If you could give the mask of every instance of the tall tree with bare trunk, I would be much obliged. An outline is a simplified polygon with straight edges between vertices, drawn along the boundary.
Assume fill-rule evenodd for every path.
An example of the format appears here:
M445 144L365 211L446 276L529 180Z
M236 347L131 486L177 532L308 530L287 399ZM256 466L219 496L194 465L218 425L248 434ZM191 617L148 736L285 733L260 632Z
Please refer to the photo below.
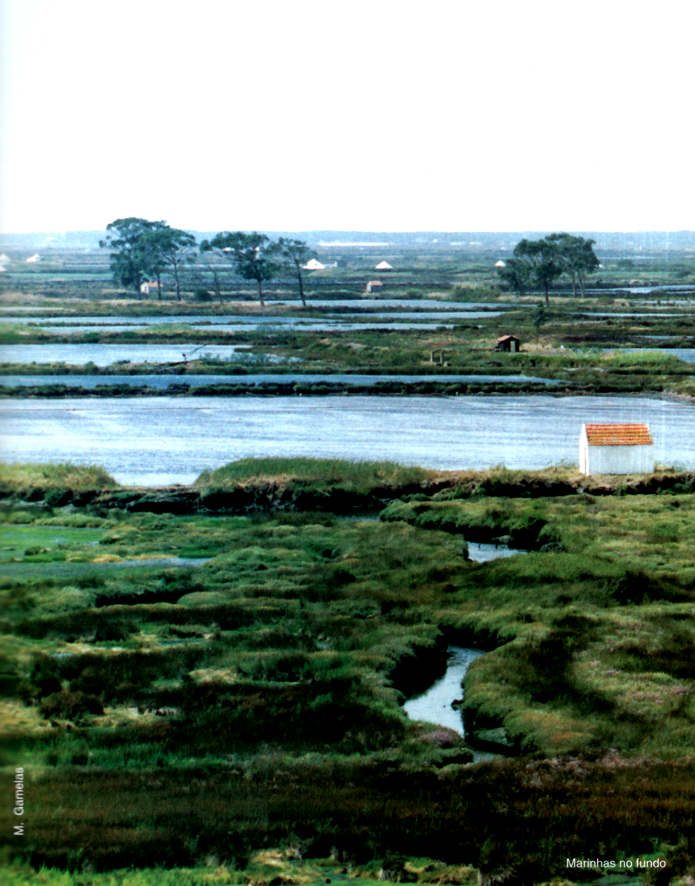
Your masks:
M310 258L315 257L315 254L305 242L297 239L280 237L275 246L275 251L280 258L294 269L297 278L298 292L303 306L306 306L306 301L302 271L302 267Z

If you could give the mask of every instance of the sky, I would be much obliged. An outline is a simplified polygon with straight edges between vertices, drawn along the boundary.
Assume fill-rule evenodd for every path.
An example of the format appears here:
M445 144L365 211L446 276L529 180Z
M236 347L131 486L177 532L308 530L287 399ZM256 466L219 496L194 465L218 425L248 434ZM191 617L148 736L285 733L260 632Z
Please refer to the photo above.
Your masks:
M695 229L694 3L690 0L571 0L165 0L0 0L0 229L6 232L100 230L117 217L140 216L191 230L576 231Z

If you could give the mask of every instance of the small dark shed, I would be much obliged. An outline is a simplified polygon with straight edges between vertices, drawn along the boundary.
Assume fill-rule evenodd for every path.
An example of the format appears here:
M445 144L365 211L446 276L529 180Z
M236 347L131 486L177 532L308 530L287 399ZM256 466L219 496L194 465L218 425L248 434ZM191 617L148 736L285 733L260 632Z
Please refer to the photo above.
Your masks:
M518 352L520 349L520 340L514 336L510 335L505 335L497 339L496 350L508 352Z

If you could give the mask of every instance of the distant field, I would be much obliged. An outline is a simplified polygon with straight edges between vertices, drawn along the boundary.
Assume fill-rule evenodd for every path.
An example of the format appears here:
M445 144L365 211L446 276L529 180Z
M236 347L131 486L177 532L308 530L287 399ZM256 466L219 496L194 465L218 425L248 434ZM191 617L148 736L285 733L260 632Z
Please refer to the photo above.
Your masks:
M309 295L324 297L354 295L364 292L368 281L378 279L383 283L383 295L423 294L423 290L433 291L448 290L457 285L490 288L499 285L494 263L512 253L509 247L437 244L429 242L409 245L365 246L356 248L318 247L317 254L322 262L338 266L306 274ZM10 259L0 280L2 290L55 298L102 298L116 290L110 280L108 256L103 250L63 250L51 248L41 251L42 261L30 265L26 264L27 251L5 250ZM667 253L657 248L630 252L631 246L596 249L603 267L587 281L590 288L633 287L648 285L695 285L695 263L692 252L674 247ZM254 298L254 288L236 278L222 262L217 270L223 290L236 297ZM212 275L200 265L187 270L183 289L189 292L201 286L213 287ZM295 298L294 278L289 275L268 283L268 297ZM380 274L375 269L376 264L386 258L395 270ZM173 283L165 276L164 288L171 296ZM567 292L565 283L557 290Z

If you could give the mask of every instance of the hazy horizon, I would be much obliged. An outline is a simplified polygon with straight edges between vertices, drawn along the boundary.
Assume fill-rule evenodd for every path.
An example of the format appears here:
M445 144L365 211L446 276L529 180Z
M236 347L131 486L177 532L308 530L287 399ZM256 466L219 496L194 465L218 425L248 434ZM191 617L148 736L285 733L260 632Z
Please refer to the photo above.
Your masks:
M496 254L498 258L508 255L523 236L532 239L546 235L550 231L513 231L495 232L473 231L340 231L336 230L274 231L266 229L262 232L274 239L279 236L299 237L322 255L330 256L342 252L366 252L394 256L400 252L423 250L435 253L472 255L478 253ZM573 231L577 235L590 237L595 241L598 254L644 257L650 254L670 254L695 255L695 231L602 232L598 231ZM104 234L103 230L65 232L51 231L20 233L0 233L0 249L10 260L37 252L41 254L77 252L104 252L98 245ZM200 241L211 236L215 232L187 229Z
M324 228L320 227L296 228L279 228L263 227L234 229L248 231L255 230L269 234L280 234L373 235L390 234L419 236L424 235L480 235L493 236L516 235L534 235L543 236L558 230L577 235L603 234L608 235L686 234L695 234L695 225L691 228L668 228L616 229L595 227L582 229L576 229L559 226L554 228L481 229L460 229L426 228L415 229L401 228ZM100 234L106 231L106 224L102 227L85 227L62 229L40 229L0 231L0 237L84 234ZM207 235L219 232L221 228L183 226L182 229L194 234ZM158 217L150 216L149 221L168 221Z

